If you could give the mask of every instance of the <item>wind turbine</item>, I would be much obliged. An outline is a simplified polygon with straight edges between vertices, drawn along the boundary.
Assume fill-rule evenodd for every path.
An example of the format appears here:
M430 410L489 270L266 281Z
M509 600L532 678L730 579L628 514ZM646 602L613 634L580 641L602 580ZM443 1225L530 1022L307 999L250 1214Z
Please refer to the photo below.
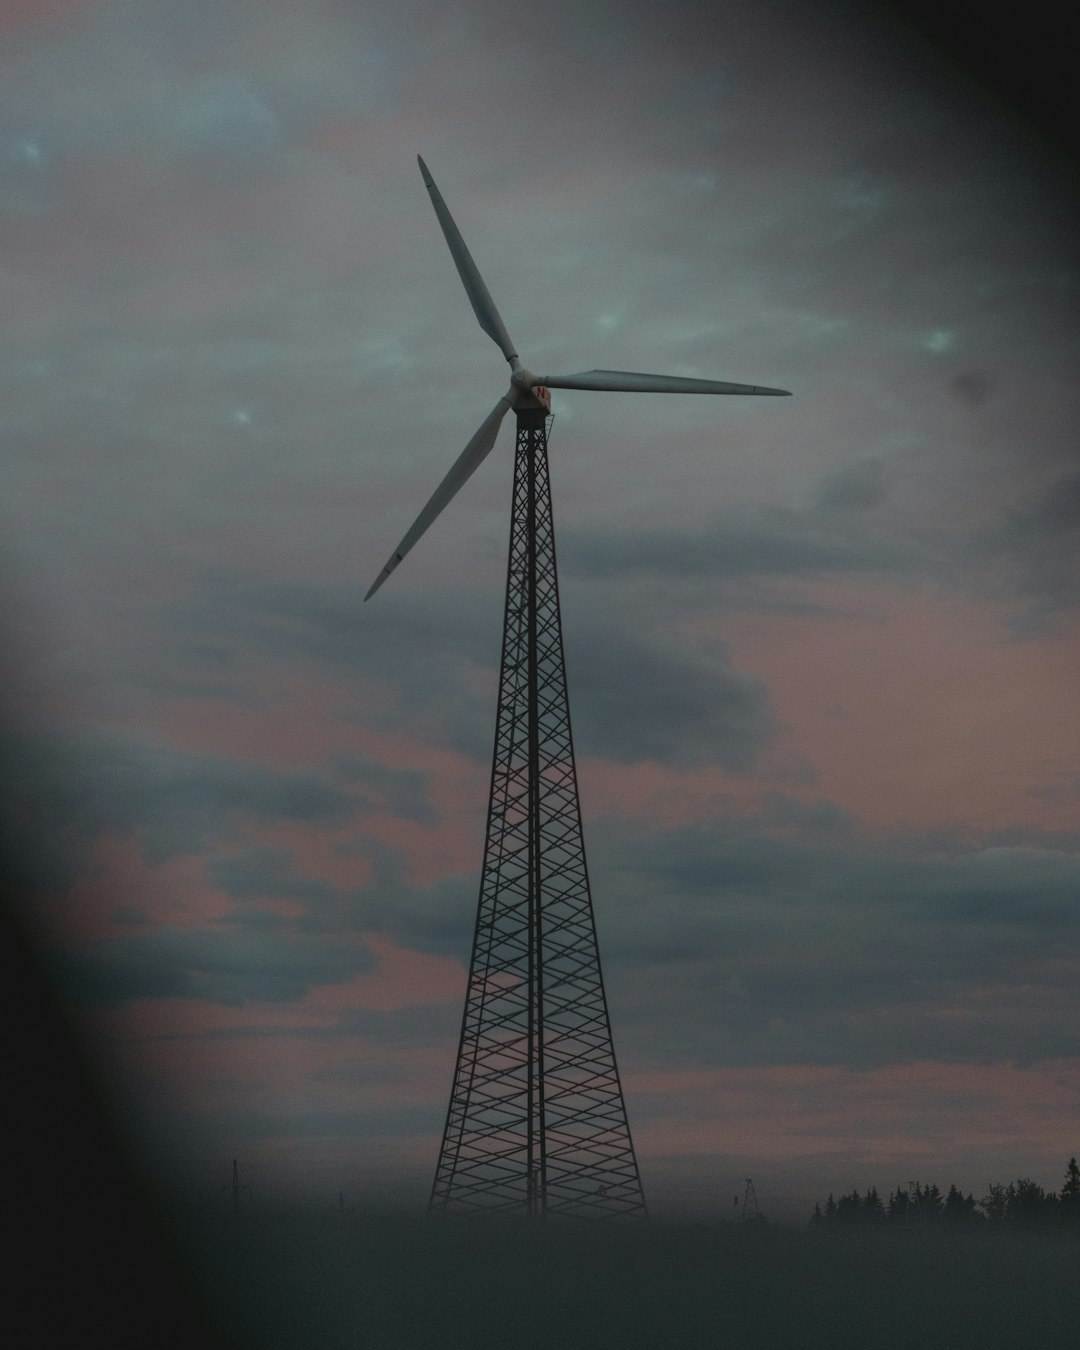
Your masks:
M511 366L510 387L482 423L389 558L364 599L371 598L493 449L503 418L514 409L517 432L509 562L494 754L480 894L456 1069L430 1204L433 1209L630 1217L646 1212L615 1059L585 859L567 693L547 457L549 389L774 396L790 392L756 385L608 370L538 376L523 365L482 277L423 159L417 156L424 183L477 320Z

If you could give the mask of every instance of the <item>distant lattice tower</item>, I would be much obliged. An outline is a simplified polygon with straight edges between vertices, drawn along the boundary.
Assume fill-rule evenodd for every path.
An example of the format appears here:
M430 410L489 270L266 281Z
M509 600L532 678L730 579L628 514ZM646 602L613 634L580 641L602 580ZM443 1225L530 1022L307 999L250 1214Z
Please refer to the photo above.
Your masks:
M745 1182L741 1218L741 1222L760 1221L761 1217L753 1181L748 1177Z

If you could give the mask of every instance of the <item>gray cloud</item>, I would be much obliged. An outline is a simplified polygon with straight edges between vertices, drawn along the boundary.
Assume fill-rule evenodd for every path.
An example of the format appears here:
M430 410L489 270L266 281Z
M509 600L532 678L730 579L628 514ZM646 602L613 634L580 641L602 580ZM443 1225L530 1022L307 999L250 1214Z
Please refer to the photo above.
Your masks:
M842 466L828 474L821 483L817 495L817 505L827 511L846 512L868 511L886 501L887 492L883 461L878 457L871 457Z
M561 559L572 573L597 578L645 572L667 576L744 580L755 578L814 578L833 575L906 571L913 565L913 549L901 539L862 532L829 519L819 520L811 513L772 508L720 517L706 530L645 530L572 537L561 549ZM871 467L838 470L822 488L822 504L827 510L867 507L880 501L879 473Z
M69 886L85 860L86 848L103 832L135 835L147 859L155 862L213 847L245 819L340 824L358 809L355 797L327 777L311 771L287 771L206 755L188 754L149 739L83 731L66 736L9 736L4 748L6 771L0 787L0 812L10 844L10 861L20 874L22 889L62 890Z
M222 575L206 586L198 600L168 615L169 630L184 626L201 645L212 645L220 635L242 636L269 657L314 660L382 687L414 730L485 761L491 751L501 609L494 593L447 592L437 597L401 590L361 608L357 587L249 584ZM615 621L606 596L577 595L564 624L573 714L583 750L627 762L644 759L683 764L715 761L735 770L748 770L774 729L766 692L759 679L733 670L722 643L692 639L651 622ZM407 787L393 799L415 814L418 793Z
M1007 510L996 525L980 531L965 542L965 552L983 568L983 590L989 585L998 593L1006 592L1024 603L1012 623L1016 636L1041 635L1053 627L1063 614L1076 608L1080 594L1080 470L1068 470L1023 503Z
M724 645L714 641L695 641L659 630L634 634L632 622L598 618L574 619L572 651L568 658L578 745L583 752L625 762L647 760L684 765L716 762L733 771L748 771L774 729L766 688L758 678L736 672L729 663Z
M238 159L277 140L279 120L295 131L329 108L341 116L369 111L390 98L394 80L372 15L362 29L341 21L330 4L312 3L301 16L290 5L270 2L262 13L275 35L256 70L244 48L267 32L242 12L197 0L179 9L157 0L107 0L92 13L58 26L45 43L11 47L5 51L5 109L9 124L33 128L65 152L121 149L171 155L218 155ZM217 69L206 72L200 57L210 50L218 54Z
M1080 1054L1074 992L1080 972L1080 864L1075 853L1046 845L991 846L972 851L956 837L947 850L940 836L932 852L911 837L872 846L854 833L851 820L827 802L801 803L775 795L756 817L674 831L632 830L610 819L590 823L588 845L598 928L621 1051L634 1066L829 1063L860 1067L917 1060L1033 1060ZM212 878L242 906L267 896L288 896L306 907L292 931L317 936L369 929L388 932L403 944L468 960L478 878L459 876L425 888L405 883L394 851L371 849L374 880L345 894L306 880L280 854L260 850L214 864ZM449 1007L422 1017L425 1034L452 1040L457 1010ZM397 1023L386 1023L385 1035L397 1037Z
M236 1006L249 1001L289 1002L301 998L313 985L340 983L375 967L375 960L362 946L332 937L316 937L282 929L272 931L261 925L221 925L210 927L161 926L150 932L88 945L56 958L67 994L78 1002L112 1008L137 999L189 998Z
M435 824L436 814L429 796L427 775L419 772L392 769L367 757L349 753L341 753L333 757L330 766L337 777L355 791L367 807L381 809L421 824Z
M972 370L959 372L950 381L950 390L960 399L973 408L980 408L986 404L992 396L994 385L993 380L983 372Z
M236 921L253 926L273 926L282 922L259 907L267 899L285 898L298 904L302 912L288 923L294 931L319 937L347 935L366 930L387 932L403 945L459 956L468 948L474 922L483 838L483 822L478 808L476 826L476 875L451 877L434 885L419 887L407 882L404 861L399 851L365 837L361 823L350 852L371 869L372 879L367 885L343 889L304 875L289 850L268 848L239 850L207 862L207 876L236 903Z
M443 597L404 591L363 606L360 585L252 582L220 571L206 580L193 600L165 609L159 619L164 629L186 631L192 641L218 648L221 670L229 669L236 646L258 654L259 661L284 662L302 660L355 681L371 681L386 691L381 695L411 720L412 731L472 753L489 753L494 692L477 686L477 672L498 666L501 610L493 592L486 614L482 597L463 590ZM425 810L417 794L409 793L404 775L392 778L346 757L333 764L336 774L401 806L411 797L410 814ZM363 716L363 691L359 691L355 715Z
M922 1059L1036 1059L1080 1052L1074 991L1080 971L1080 914L1075 903L1080 867L1075 853L1033 848L1000 848L932 855L860 847L842 836L827 846L809 827L800 839L766 833L755 822L641 837L609 826L591 831L591 860L599 927L622 1046L639 1063L842 1063L859 1066Z
M304 877L297 872L291 852L287 849L264 847L208 859L205 870L210 881L242 905L280 898L300 901L312 912L326 913L333 908L337 922L322 926L318 932L342 931L340 891L321 880ZM250 926L265 925L280 925L285 922L273 913L244 908L244 922ZM304 920L289 920L289 924L303 930Z

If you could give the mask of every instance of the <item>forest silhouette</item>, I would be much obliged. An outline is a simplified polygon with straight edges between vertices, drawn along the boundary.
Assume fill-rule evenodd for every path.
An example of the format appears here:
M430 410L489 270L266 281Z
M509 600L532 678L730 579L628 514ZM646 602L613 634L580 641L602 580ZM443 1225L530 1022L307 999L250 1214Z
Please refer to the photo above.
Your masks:
M856 1189L837 1198L830 1194L823 1210L818 1202L808 1222L813 1229L933 1228L956 1231L983 1228L997 1232L1063 1232L1080 1239L1080 1167L1075 1156L1069 1159L1061 1192L1048 1191L1030 1178L1020 1178L1007 1184L992 1183L987 1194L978 1201L970 1191L966 1196L953 1184L943 1193L937 1184L924 1185L917 1181L899 1187L883 1201L875 1185L862 1194Z

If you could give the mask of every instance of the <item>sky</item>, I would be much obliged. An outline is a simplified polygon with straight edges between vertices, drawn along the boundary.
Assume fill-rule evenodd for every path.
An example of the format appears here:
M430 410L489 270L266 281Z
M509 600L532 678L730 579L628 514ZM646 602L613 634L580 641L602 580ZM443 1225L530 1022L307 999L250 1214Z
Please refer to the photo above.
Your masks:
M750 1175L764 1211L798 1218L829 1192L931 1179L975 1192L1024 1174L1055 1190L1080 1142L1080 621L1076 206L1059 147L890 12L814 4L550 4L529 19L492 4L20 0L0 9L0 342L3 820L19 914L93 1052L98 1076L155 1176L215 1196L236 1156L257 1194L426 1204L452 1074L478 881L493 729L512 464L512 431L376 598L360 603L387 555L507 383L504 360L474 321L415 164L423 154L530 368L646 370L790 388L782 401L555 392L550 448L570 691L593 894L619 1062L644 1184L654 1213L725 1214Z

